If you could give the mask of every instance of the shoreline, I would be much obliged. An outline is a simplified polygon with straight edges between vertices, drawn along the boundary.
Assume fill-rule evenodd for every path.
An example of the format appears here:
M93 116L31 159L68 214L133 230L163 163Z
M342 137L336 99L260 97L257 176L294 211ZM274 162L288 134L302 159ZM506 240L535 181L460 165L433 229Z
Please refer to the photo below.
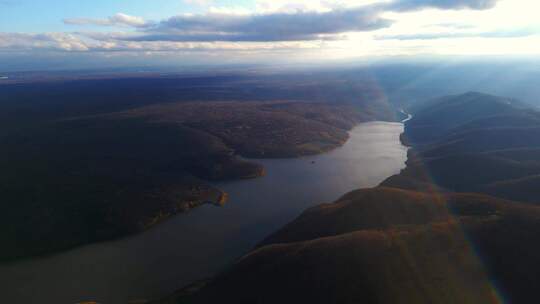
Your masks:
M217 274L206 278L205 278L194 281L183 286L174 292L160 299L155 300L151 300L141 303L148 304L162 304L177 303L173 301L182 296L188 296L192 294L205 287ZM381 187L386 180L400 174L398 173L393 175L389 176L375 186L371 187L354 189L349 192L343 193L340 197L344 196L351 192L357 191L363 189L372 189L376 188ZM384 121L372 120L374 121L363 122L356 125L348 131L350 133L353 129L361 124L373 123L377 123L400 124L405 126L404 122ZM404 146L410 148L410 147L404 144L401 139L405 132L405 127L399 137L400 143ZM308 158L315 155L304 155L294 159ZM412 115L407 113L410 117L404 120L406 121L412 119ZM326 152L319 154L323 154L331 152L331 150ZM408 160L408 152L406 155L406 161ZM252 249L254 250L260 245L257 245ZM245 158L248 160L257 160L255 159ZM405 166L402 170L406 169L406 163L405 161ZM304 212L309 209L305 209ZM278 230L284 227L282 226ZM249 255L249 252L245 253ZM339 147L334 148L338 149ZM349 138L347 141L351 139Z
M141 214L136 224L137 228L129 232L122 233L114 236L88 242L84 242L63 248L48 250L45 252L28 255L12 257L0 260L0 265L8 265L28 261L33 259L46 258L60 254L65 253L87 246L108 242L121 240L127 238L136 236L153 229L178 216L185 215L202 206L207 205L218 207L224 206L228 200L228 194L219 187L214 185L225 182L230 183L246 180L250 180L262 178L266 175L266 168L258 163L258 161L271 159L274 160L300 159L329 153L345 145L350 139L350 131L361 124L375 122L375 121L361 122L354 125L351 129L347 130L347 139L339 144L319 152L296 155L292 155L288 157L258 158L249 158L243 157L239 154L232 155L236 160L245 161L253 166L248 173L233 174L229 177L224 177L217 181L213 181L210 179L198 179L199 183L197 187L208 188L208 190L196 194L193 198L188 200L172 201L161 208L145 215ZM211 192L218 192L217 196ZM184 185L181 182L179 186ZM207 197L210 194L211 198Z
M385 121L381 123L371 122L357 126L344 148L319 156L315 156L307 161L301 159L271 160L261 162L269 172L265 178L215 185L230 196L230 202L223 208L215 208L211 205L201 206L179 217L172 217L147 231L112 241L95 243L51 256L45 259L36 259L1 268L5 278L26 276L32 281L12 280L10 284L34 289L39 292L41 298L61 302L75 302L86 299L104 303L125 303L132 299L160 299L201 278L211 277L249 250L268 235L300 214L309 207L320 203L333 201L349 191L362 187L373 187L385 178L398 172L405 161L405 151L398 138L403 129L398 123ZM29 302L37 295L23 294L14 289L5 298ZM66 279L74 276L79 277L70 290L60 291ZM66 266L58 271L58 279L51 280L45 276L60 263ZM311 164L311 159L316 160L316 165ZM382 151L377 155L371 151ZM158 286L152 282L161 281Z
M330 153L342 147L350 141L350 135L352 130L362 124L380 123L391 124L401 124L397 121L370 120L358 122L347 131L347 139L335 145L330 146L326 149L312 153L298 154L285 157L255 158L244 157L239 154L233 154L237 160L249 162L256 167L256 170L247 174L237 174L233 177L227 177L218 181L214 181L206 179L200 179L200 185L204 188L211 187L206 194L202 193L197 194L194 199L172 202L160 209L146 215L142 215L137 225L139 228L126 233L93 241L77 244L61 249L35 254L4 259L0 261L0 265L7 265L30 260L37 258L45 258L72 251L85 246L107 242L120 240L139 235L160 225L178 216L187 214L205 205L210 205L218 207L224 206L228 200L228 194L217 186L221 183L232 183L244 180L250 180L262 178L267 174L266 168L258 163L258 161L267 160L279 160L302 159ZM205 197L213 191L219 192L219 196L210 199Z

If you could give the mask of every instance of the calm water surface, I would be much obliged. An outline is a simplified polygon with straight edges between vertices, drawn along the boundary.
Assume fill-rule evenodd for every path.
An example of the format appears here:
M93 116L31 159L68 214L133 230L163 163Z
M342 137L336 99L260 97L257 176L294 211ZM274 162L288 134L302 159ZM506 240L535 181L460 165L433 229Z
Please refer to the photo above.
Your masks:
M232 263L266 236L292 220L308 207L321 203L334 201L342 195L354 189L376 186L386 178L399 172L405 165L407 148L400 144L399 135L404 131L401 123L372 122L361 124L352 130L350 140L342 147L323 155L293 159L257 160L267 168L267 176L252 180L221 183L216 185L229 193L229 203L224 207L203 206L183 215L179 215L147 232L117 241L95 244L45 258L34 259L0 267L0 283L2 303L19 304L48 303L69 304L83 301L96 301L103 304L127 303L133 300L158 298L196 280L208 277Z

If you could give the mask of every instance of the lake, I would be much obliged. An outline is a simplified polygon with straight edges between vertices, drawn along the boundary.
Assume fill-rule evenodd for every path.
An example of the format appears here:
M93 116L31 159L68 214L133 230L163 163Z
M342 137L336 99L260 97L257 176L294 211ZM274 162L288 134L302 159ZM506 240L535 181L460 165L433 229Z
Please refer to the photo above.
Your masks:
M351 190L376 186L386 178L399 172L405 165L408 149L400 144L399 137L403 130L401 123L371 122L358 125L350 133L350 139L344 146L322 155L290 159L256 160L266 167L267 176L257 179L215 184L229 194L229 201L224 207L202 206L188 213L177 216L146 232L120 240L89 245L45 258L38 258L0 266L0 278L2 289L2 302L11 304L56 303L77 303L83 301L94 301L104 304L128 303L135 300L160 298L191 282L209 277L228 266L248 251L266 236L292 220L307 208L321 203L332 202Z

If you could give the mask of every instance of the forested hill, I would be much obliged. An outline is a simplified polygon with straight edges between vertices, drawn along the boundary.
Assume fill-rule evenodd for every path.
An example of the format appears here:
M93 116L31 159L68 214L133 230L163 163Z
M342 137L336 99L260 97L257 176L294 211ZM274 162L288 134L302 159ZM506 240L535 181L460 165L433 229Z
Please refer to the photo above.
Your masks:
M540 122L538 113L522 104L511 99L476 93L467 93L435 100L412 108L413 119L407 122L403 139L412 146L407 166L401 173L388 179L379 187L354 191L345 195L337 201L308 209L299 217L270 236L228 270L209 281L184 289L160 303L212 303L218 300L222 303L445 303L530 303L536 301L540 279L540 209L538 205L540 194Z

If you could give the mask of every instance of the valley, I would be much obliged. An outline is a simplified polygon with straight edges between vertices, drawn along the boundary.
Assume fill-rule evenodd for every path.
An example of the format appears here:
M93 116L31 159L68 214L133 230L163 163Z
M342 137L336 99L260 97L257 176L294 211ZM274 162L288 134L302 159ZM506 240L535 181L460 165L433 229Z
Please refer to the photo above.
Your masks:
M364 85L356 85L336 102L325 97L297 98L328 80L317 78L279 88L283 82L265 77L260 82L233 77L200 80L195 78L156 80L155 91L171 86L186 94L155 95L152 86L109 104L117 96L95 79L74 81L74 91L55 89L56 82L22 83L3 86L0 142L2 172L0 194L13 204L3 204L1 241L7 245L1 256L3 274L15 278L8 298L32 303L39 300L24 290L37 289L58 301L143 302L164 298L154 303L197 303L230 302L295 303L307 299L313 303L373 301L383 303L439 302L444 303L503 303L501 299L512 294L511 303L526 303L534 297L534 286L525 282L536 282L537 247L531 245L540 231L537 201L540 177L540 114L533 108L514 99L473 92L449 96L404 106L400 113ZM43 112L36 92L44 88L60 103ZM41 274L57 270L59 264L71 265L49 284ZM85 274L64 293L52 287L66 283L76 273ZM126 91L140 78L120 80L115 86ZM203 100L193 100L191 96L200 96L198 82L207 83ZM336 81L332 92L351 89L351 85ZM89 267L88 258L101 260L103 267ZM151 246L154 253L136 254L142 247ZM72 94L88 90L80 99ZM381 121L403 121L404 131L399 123Z
M266 76L252 77L230 75L226 76L177 77L71 80L67 84L61 80L0 85L0 165L4 171L0 178L0 195L3 199L0 240L7 248L0 253L0 260L7 261L50 254L95 242L111 240L147 230L177 214L208 203L224 205L228 194L212 184L219 181L257 178L265 175L265 168L254 160L246 161L240 157L263 158L295 157L325 153L343 145L349 138L348 132L358 123L375 120L394 120L394 114L388 105L363 96L375 93L341 79L289 79L286 83L280 78ZM329 86L333 82L332 91L347 90L339 99L311 98L312 90L321 86ZM42 101L47 99L48 105L43 107Z
M540 248L534 245L540 233L540 208L536 205L538 194L538 143L535 133L538 123L536 111L505 98L472 92L438 99L408 110L414 115L406 124L401 140L411 146L406 168L381 183L378 187L353 191L332 203L309 208L303 214L268 237L240 259L232 267L206 282L181 290L175 295L157 303L213 303L218 299L223 302L294 303L305 301L312 303L397 303L529 303L536 298L537 267Z
M403 131L403 125L398 123L378 122L360 123L349 132L349 140L342 146L326 153L300 157L276 159L260 159L254 160L265 168L266 174L261 178L210 182L212 186L228 194L227 203L221 207L205 204L187 213L172 217L149 230L111 241L94 243L51 255L0 264L0 281L5 282L4 299L17 303L40 303L45 298L58 303L75 303L83 301L95 301L99 303L125 303L159 299L171 294L180 287L201 279L209 278L227 268L241 256L249 251L271 233L292 220L308 208L320 203L334 201L342 195L359 187L374 187L387 177L399 172L405 165L407 148L400 145L399 136Z
M0 302L12 304L525 304L539 303L540 259L540 1L526 0L133 0L126 1L0 0Z

